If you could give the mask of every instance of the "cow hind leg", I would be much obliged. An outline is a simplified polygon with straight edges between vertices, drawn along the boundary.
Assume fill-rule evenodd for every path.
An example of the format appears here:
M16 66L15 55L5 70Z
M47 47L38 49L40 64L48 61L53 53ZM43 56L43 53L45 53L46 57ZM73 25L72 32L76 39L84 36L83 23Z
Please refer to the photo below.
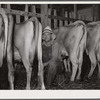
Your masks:
M64 64L66 73L67 72L71 72L70 65L70 61L71 60L67 59L68 60L64 59Z
M75 79L76 74L78 66L78 64L77 63L73 63L72 61L72 73L70 81L74 81Z
M32 68L29 62L29 61L24 59L23 61L26 71L27 80L26 87L27 90L30 90L30 84L32 71Z
M32 69L29 59L29 54L28 50L25 54L25 51L21 50L22 51L24 52L20 52L24 66L26 70L26 75L27 79L26 88L28 90L30 90L30 85L31 77Z
M88 75L88 77L89 79L92 75L96 66L97 62L96 57L94 52L90 53L89 55L91 62L91 67L90 71Z
M82 62L80 62L78 68L78 73L76 79L76 80L80 80L81 78L81 74L82 66Z
M82 50L78 53L80 53L79 56L79 61L78 70L78 74L77 75L76 80L80 80L81 78L81 73L83 60L83 50Z
M8 80L10 85L10 89L12 89L13 91L14 87L14 69L11 67L14 67L10 65L12 64L8 64Z
M71 72L70 60L69 59L67 60L68 72Z
M63 60L64 63L65 71L68 72L67 63L66 59Z
M100 62L98 62L98 77L100 80Z
M44 79L43 75L44 77L43 65L41 61L39 61L38 70L38 89L40 87L43 91L45 88L44 83Z
M7 56L8 68L8 80L10 85L10 89L12 89L13 91L14 87L14 70L12 62L12 56L10 55L13 55L9 52Z

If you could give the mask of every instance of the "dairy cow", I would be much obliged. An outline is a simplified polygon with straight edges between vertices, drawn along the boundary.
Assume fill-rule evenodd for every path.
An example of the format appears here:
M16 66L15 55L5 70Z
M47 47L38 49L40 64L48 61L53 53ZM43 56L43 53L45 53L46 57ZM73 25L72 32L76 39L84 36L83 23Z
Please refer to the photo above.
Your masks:
M42 45L41 47L42 40L41 42L42 34L42 26L41 24L36 17L32 17L24 22L23 23L15 24L14 25L13 18L10 14L8 17L9 21L9 34L8 39L7 54L8 70L8 79L10 83L10 88L13 89L14 89L14 74L13 59L12 61L13 57L13 49L11 48L14 48L14 59L19 60L21 59L26 70L27 78L26 89L30 89L30 85L32 69L31 65L33 62L35 55L35 53L37 53L38 59L38 78L39 86L41 89L45 89L43 75L43 71L42 54ZM13 40L13 44L12 42Z
M97 64L98 64L98 70L99 68L98 75L99 79L100 77L100 21L96 21L98 22L91 22L87 24L87 38L86 47L86 51L89 56L91 63L91 68L89 74L88 73L88 77L89 79L92 75Z
M60 60L61 58L62 52L62 50L64 54L67 54L65 55L70 57L69 58L72 64L72 74L70 80L70 81L74 81L75 79L76 73L78 69L78 74L76 78L76 79L80 79L81 69L82 64L83 60L83 53L86 47L86 44L87 32L85 23L82 21L77 21L67 26L64 26L60 27L52 32L56 33L54 34L58 34L57 35L56 39L53 45L52 56L52 58L49 63L49 66L47 78L47 85L49 88L51 84L53 79L54 79L56 73L57 65L56 63L58 59Z

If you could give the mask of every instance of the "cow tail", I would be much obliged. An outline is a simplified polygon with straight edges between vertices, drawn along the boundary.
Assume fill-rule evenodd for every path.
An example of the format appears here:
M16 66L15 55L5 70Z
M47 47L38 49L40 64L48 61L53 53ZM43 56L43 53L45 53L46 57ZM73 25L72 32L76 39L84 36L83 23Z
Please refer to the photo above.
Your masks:
M83 50L85 50L86 46L87 33L87 31L85 23L81 23L81 25L84 27L82 29L83 33L80 39L78 48L77 53L78 55L77 56L79 60L79 56L80 52L79 54L80 50L82 44Z
M34 24L35 28L35 40L36 50L37 48L38 39L39 29L39 23L37 18L35 16L34 18L35 26Z
M84 46L83 48L86 52L88 56L88 52L86 48L87 36L87 29L85 24L83 27L83 34L84 34L83 38Z
M44 77L43 79L44 74L43 70L44 66L43 68L42 55L42 26L40 22L39 22L37 18L35 20L36 27L35 25L36 29L36 33L35 31L36 35L35 33L35 39L36 43L34 44L38 44L36 46L36 50L38 58L38 63L39 61L38 66L38 76L42 78L38 80L38 81L42 82L40 83L41 85L41 89L45 89L44 82Z
M38 58L41 58L42 56L42 25L41 24L38 20L36 17L34 21L35 21L35 39L36 49L38 53L38 56L41 56L41 57Z
M84 38L83 36L84 44L84 48L86 48L87 35L87 30L86 25L83 26L83 30Z
M5 58L6 54L7 42L8 30L8 18L5 11L2 9L0 9L0 13L2 16L4 20L4 24L5 28L4 35L5 39L4 37L4 46L3 55Z

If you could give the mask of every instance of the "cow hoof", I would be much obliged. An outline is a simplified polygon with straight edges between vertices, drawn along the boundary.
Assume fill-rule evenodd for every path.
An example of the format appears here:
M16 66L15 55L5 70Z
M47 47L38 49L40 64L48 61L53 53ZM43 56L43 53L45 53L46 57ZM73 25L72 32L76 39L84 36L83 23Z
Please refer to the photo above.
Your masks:
M47 90L45 88L41 88L41 90Z
M84 81L87 82L91 79L90 77L86 77Z
M72 81L69 81L68 84L74 84L76 82Z
M30 90L30 87L26 87L26 90Z
M98 74L98 79L100 79L100 74Z
M40 88L38 87L36 87L35 90L40 90Z
M38 86L37 85L36 90L45 90L45 87Z
M76 83L80 84L82 81L83 80L80 79L76 80Z

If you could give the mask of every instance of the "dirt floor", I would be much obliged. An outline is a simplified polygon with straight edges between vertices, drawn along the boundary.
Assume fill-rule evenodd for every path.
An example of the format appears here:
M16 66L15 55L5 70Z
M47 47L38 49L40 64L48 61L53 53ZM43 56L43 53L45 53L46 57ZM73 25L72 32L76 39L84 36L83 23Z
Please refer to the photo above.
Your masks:
M84 59L86 60L83 61L82 72L82 80L80 81L71 82L69 81L70 79L71 73L67 72L61 73L63 74L57 75L57 76L53 83L52 84L52 88L50 89L57 90L67 90L71 89L78 90L76 89L83 90L96 89L100 89L100 78L99 80L97 76L98 68L98 67L96 68L94 73L92 77L90 78L92 79L87 80L87 77L86 79L88 72L89 74L90 67L90 63L89 59L85 57ZM20 65L16 67L15 73L14 77L15 75L15 89L18 90L23 90L25 89L26 81L26 73L25 68ZM0 68L0 88L1 90L8 89L9 89L8 76L8 70L6 65L4 62L4 66ZM35 76L33 72L32 71L31 87L32 91L34 89L36 89L37 83L37 78L35 78L36 74Z
M71 73L67 72L66 73L61 75L57 75L57 76L52 85L52 88L50 88L56 90L63 89L61 90L76 89L100 89L100 81L97 77L97 70L96 70L90 80L88 80L85 78L81 81L70 82L69 80L71 75ZM21 90L25 89L26 81L26 73L24 67L17 67L17 68L15 72L15 89L17 90ZM6 71L2 71L2 73L4 74L0 75L1 76L0 81L0 89L10 89L8 88L9 86L8 82L7 79L8 81L7 77L7 73L4 72ZM36 78L34 78L33 72L32 74L31 85L31 89L35 89L37 84L36 84L37 82Z

